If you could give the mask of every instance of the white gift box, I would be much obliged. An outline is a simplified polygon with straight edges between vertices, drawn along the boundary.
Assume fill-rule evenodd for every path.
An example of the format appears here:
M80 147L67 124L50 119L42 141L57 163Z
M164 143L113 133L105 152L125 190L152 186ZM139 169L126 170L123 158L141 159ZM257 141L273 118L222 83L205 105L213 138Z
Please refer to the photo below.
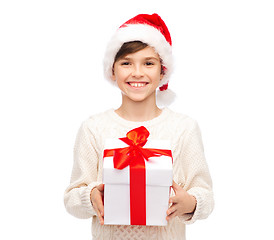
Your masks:
M148 162L144 158L145 164L146 186L146 225L152 225L163 226L167 225L166 214L169 204L170 187L172 184L172 157L161 155L163 156L150 157ZM103 183L105 184L104 189L104 224L119 225L131 225L130 210L130 175L129 166L128 166L121 170L114 168L113 157L105 157L103 161ZM163 140L148 140L147 143L142 147L144 148L161 149L170 150L170 142ZM129 147L128 145L119 139L107 139L105 145L105 149L112 149Z

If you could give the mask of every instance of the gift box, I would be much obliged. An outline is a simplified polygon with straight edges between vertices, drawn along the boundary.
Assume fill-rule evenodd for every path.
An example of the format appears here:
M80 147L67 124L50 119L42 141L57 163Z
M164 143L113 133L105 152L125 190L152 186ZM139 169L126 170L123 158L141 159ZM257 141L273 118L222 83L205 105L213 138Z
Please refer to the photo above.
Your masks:
M170 148L170 142L165 140L152 140L148 139L149 133L145 127L139 127L128 132L126 138L112 139L107 139L105 143L103 170L104 196L104 224L121 225L152 225L163 226L167 225L166 214L169 204L170 187L172 184L172 154Z

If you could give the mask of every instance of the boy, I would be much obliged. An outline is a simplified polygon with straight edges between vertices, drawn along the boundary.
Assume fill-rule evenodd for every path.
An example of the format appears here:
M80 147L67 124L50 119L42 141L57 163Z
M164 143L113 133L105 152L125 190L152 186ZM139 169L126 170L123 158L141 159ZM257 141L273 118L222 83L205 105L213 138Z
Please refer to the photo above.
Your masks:
M161 92L165 95L168 90L168 82L172 69L171 37L163 20L156 14L151 15L141 14L131 19L120 27L113 37L108 46L104 62L104 66L106 78L117 84L122 93L122 104L117 110L112 109L100 114L91 117L82 124L76 140L73 171L70 185L65 192L65 205L68 211L73 215L80 218L86 218L93 217L92 229L93 239L185 239L185 225L207 217L213 209L213 197L210 174L205 160L199 127L196 122L187 116L176 113L167 108L160 109L156 102L156 90L159 86ZM144 126L149 130L151 139L167 139L171 141L173 160L173 189L169 201L171 205L167 212L168 225L166 227L150 226L104 225L103 187L102 180L102 169L104 142L106 138L117 138L125 136L128 131L139 126Z

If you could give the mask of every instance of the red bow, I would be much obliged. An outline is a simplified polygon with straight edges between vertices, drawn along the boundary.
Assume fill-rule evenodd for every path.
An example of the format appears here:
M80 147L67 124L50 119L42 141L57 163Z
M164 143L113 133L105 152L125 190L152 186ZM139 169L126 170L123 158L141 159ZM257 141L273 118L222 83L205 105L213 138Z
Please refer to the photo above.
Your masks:
M171 150L154 149L144 148L143 147L146 143L149 135L149 131L145 127L141 126L128 132L125 138L119 138L124 142L130 146L123 148L112 149L108 149L104 150L104 157L109 157L113 156L114 168L118 169L122 169L130 165L130 201L131 221L131 225L146 225L146 178L145 163L144 159L148 161L150 157L152 157L164 155L172 157Z

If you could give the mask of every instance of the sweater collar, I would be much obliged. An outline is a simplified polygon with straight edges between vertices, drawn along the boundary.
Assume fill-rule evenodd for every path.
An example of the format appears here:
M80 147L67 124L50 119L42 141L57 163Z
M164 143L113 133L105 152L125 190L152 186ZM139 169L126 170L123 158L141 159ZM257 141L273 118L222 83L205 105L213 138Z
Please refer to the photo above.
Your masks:
M125 119L118 115L115 111L115 109L111 109L107 111L110 117L120 125L122 125L128 127L133 127L131 128L137 127L142 125L148 127L156 124L161 122L165 120L168 115L169 111L170 112L169 108L165 107L164 107L160 115L150 120L141 122L130 121Z

